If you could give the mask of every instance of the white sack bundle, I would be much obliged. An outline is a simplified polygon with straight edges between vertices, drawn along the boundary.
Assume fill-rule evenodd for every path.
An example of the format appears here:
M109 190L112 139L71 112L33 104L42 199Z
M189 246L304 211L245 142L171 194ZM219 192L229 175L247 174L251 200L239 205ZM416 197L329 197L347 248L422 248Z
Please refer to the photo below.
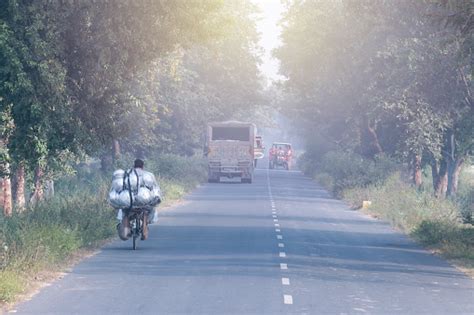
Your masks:
M148 188L144 187L140 187L137 194L135 198L134 206L149 206L153 199L151 191Z
M123 178L114 178L112 182L111 189L112 190L116 191L118 193L122 191L123 189Z
M152 189L157 185L156 182L155 178L153 174L149 172L143 171L142 180L142 185L146 186L147 188Z
M157 186L153 188L152 193L152 198L151 205L154 206L158 205L162 200L161 191L159 187Z
M124 190L120 192L117 192L113 190L112 189L109 193L109 202L111 206L117 209L129 208L130 206L130 197L129 192L128 190ZM134 198L132 193L132 202Z
M123 179L125 172L125 171L121 169L117 169L113 174L113 178L114 180L119 178L122 179Z

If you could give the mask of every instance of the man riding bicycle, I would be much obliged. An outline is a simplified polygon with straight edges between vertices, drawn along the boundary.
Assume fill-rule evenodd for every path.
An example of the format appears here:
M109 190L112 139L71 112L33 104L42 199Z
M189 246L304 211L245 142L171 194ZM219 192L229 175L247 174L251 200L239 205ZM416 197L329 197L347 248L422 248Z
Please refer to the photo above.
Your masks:
M118 235L123 240L127 240L131 236L130 215L143 211L143 228L141 237L142 241L148 238L148 223L156 222L157 216L155 208L161 201L161 192L157 182L153 174L144 170L144 161L140 159L136 159L133 168L126 171L120 170L114 171L114 179L112 183L112 188L109 194L109 201L112 206L119 209L117 218L122 221L117 225Z

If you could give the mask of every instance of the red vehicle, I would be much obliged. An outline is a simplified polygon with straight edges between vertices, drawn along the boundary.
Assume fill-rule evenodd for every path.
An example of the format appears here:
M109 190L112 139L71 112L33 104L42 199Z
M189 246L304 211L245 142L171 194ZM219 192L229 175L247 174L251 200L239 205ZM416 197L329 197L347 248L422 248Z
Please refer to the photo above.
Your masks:
M292 148L290 143L286 143L274 142L271 147L269 153L269 168L272 169L282 167L287 170L289 170L291 166L292 154Z

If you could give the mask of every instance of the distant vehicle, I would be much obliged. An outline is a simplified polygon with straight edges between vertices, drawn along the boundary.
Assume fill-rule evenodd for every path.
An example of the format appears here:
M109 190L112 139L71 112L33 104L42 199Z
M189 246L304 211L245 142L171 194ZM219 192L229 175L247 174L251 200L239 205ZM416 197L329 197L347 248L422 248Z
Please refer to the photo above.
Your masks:
M257 162L258 160L263 158L265 154L264 155L264 150L265 148L263 142L262 136L260 135L256 135L258 136L255 136L254 155L254 164L255 168L257 166Z
M252 183L254 167L254 144L255 140L256 126L252 123L234 121L218 122L208 124L207 137L207 151L206 153L208 161L208 182L219 182L221 177L227 177L229 178L240 177L242 183Z
M291 166L292 158L292 148L290 143L274 142L271 147L269 151L269 168L272 169L282 167L287 170L289 170Z

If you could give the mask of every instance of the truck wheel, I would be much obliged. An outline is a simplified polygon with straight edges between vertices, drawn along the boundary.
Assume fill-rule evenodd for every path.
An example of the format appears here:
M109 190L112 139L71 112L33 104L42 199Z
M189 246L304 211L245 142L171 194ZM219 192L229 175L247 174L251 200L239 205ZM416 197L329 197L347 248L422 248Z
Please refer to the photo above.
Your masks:
M209 174L208 181L210 183L217 183L219 181L219 177L217 177L213 174L211 174L210 176Z

